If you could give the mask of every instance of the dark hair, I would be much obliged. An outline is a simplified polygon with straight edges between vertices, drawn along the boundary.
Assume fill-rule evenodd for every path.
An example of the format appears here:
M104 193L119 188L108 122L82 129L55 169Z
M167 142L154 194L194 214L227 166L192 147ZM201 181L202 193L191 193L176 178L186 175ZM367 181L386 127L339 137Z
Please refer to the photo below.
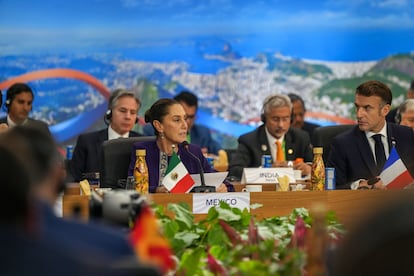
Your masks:
M27 92L31 94L33 99L34 99L34 94L31 88L31 87L24 83L15 83L11 86L10 86L6 93L6 100L5 104L6 108L10 108L9 107L16 96L17 95L22 93Z
M391 105L392 101L392 93L389 87L383 83L379 81L374 80L370 80L361 84L356 88L356 92L354 93L356 94L368 97L373 96L377 96L381 98L385 104L387 104Z
M196 106L194 107L198 108L198 99L196 95L188 91L183 91L181 92L173 98L179 102L183 102L187 105L193 107L191 106Z
M154 126L153 123L154 120L158 120L158 121L162 122L165 116L169 113L169 109L172 105L179 104L181 104L179 102L173 99L166 98L162 98L158 100L145 112L145 122L149 123L153 126L155 135L158 135L158 132Z
M3 224L21 225L26 220L29 210L30 180L29 175L22 163L5 144L1 144L0 149L0 225Z
M289 93L288 96L290 99L292 103L292 104L297 101L299 101L302 105L305 112L306 110L305 104L302 98L298 95L293 93Z
M31 182L36 185L46 179L51 170L60 160L56 144L51 136L36 128L28 126L16 126L3 133L0 136L0 144L5 145L18 157L25 166L29 174Z

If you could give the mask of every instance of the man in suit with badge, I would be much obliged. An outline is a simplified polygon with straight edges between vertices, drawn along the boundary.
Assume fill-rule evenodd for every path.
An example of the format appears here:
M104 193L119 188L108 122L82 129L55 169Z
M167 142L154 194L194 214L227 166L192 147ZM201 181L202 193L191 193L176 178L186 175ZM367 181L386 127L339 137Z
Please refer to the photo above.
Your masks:
M294 169L302 170L302 175L309 175L311 171L311 167L307 162L312 162L313 157L309 134L301 129L291 127L292 119L292 104L288 96L279 94L269 96L264 100L261 118L264 123L256 129L239 137L238 142L238 148L230 160L229 172L229 176L240 180L244 168L261 166L262 155L272 155L272 167L285 167L291 164Z
M375 80L371 80L363 83L356 88L354 103L356 110L357 125L351 129L335 137L331 145L330 155L328 156L327 166L336 168L336 186L340 189L367 189L371 188L382 189L386 188L379 177L381 172L393 146L395 147L401 159L407 168L411 175L414 175L414 134L412 129L408 127L386 122L386 115L389 113L392 100L392 93L389 87L383 83Z
M80 135L75 146L72 159L70 162L70 171L75 181L79 181L83 179L86 173L95 173L100 171L100 164L101 146L104 141L120 138L135 137L141 135L131 130L138 121L138 112L141 105L140 100L136 97L134 92L126 89L116 89L111 95L108 104L108 109L105 114L104 121L108 124L108 128Z

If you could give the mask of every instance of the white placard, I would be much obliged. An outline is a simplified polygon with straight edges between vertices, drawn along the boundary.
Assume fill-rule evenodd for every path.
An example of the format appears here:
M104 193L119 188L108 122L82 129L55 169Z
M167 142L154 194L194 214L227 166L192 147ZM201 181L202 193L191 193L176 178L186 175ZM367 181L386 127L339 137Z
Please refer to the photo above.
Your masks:
M277 177L288 176L290 183L295 183L296 181L294 176L294 172L292 167L285 167L283 168L244 168L242 177L241 182L243 184L267 184L265 183L273 184L278 183Z
M227 203L233 208L238 208L242 210L246 208L246 209L250 211L250 193L246 192L233 192L229 193L193 193L193 214L207 214L209 209L213 207L219 206L221 201L225 201Z

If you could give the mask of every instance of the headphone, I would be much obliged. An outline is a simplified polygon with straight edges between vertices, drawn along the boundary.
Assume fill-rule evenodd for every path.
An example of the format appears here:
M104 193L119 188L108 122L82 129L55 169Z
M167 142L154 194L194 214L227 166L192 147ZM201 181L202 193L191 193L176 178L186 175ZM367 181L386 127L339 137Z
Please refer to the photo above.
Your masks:
M290 122L292 124L294 119L293 108L293 106L289 97L285 95L281 94L278 94L274 95L268 96L265 100L264 99L261 116L261 121L266 124L266 120L265 111L272 102L277 101L282 103L284 103L278 107L287 106L289 106L289 104L291 105L291 109Z
M33 101L34 99L34 95L33 91L31 87L24 83L16 83L9 87L9 88L6 93L6 97L5 106L7 110L8 113L9 111L10 105L11 105L13 101L16 96L17 95L24 92L28 92L32 95Z
M104 120L107 125L109 125L109 123L112 117L112 110L115 106L117 102L120 98L124 96L128 96L133 97L136 101L140 108L141 104L140 100L136 97L134 92L130 90L122 89L116 89L111 95L108 102L108 108L104 116ZM135 125L139 121L138 114L135 121Z

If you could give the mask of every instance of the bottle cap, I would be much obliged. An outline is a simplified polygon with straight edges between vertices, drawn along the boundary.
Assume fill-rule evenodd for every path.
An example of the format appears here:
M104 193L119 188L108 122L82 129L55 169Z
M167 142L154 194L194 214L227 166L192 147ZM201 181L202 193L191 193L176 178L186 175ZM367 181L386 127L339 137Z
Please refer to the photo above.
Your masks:
M313 149L313 153L316 154L323 154L323 147L314 147Z
M136 152L136 156L146 156L146 150L144 149L137 149Z

